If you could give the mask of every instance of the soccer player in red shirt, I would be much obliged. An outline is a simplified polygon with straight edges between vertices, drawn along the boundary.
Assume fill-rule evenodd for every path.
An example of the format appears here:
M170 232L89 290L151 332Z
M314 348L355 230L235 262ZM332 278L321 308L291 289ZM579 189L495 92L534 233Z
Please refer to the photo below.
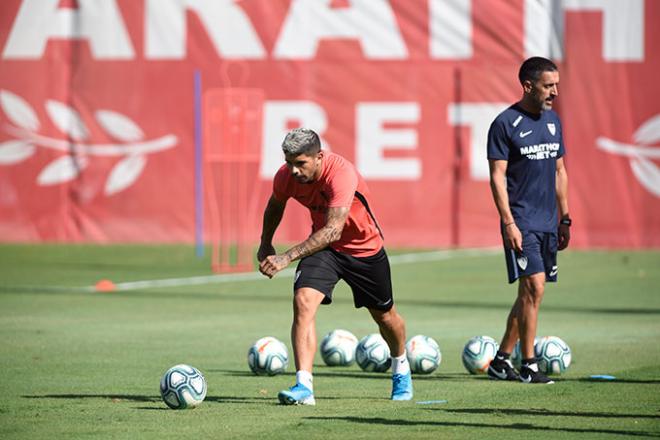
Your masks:
M288 133L282 144L286 162L274 176L273 191L264 213L261 242L257 255L262 273L270 278L294 261L299 260L294 280L293 322L291 332L296 368L296 385L279 393L278 398L282 404L315 404L312 373L313 360L316 349L315 315L320 305L332 303L332 292L339 279L343 279L352 289L355 308L366 307L377 324L392 353L393 384L391 400L410 400L413 394L411 374L405 351L405 323L394 307L389 262L383 243L382 233L368 204L369 192L365 182L351 163L339 155L322 150L319 136L313 130L298 128ZM311 236L281 254L276 253L272 243L273 236L281 220L289 197L293 198L309 209L313 223Z

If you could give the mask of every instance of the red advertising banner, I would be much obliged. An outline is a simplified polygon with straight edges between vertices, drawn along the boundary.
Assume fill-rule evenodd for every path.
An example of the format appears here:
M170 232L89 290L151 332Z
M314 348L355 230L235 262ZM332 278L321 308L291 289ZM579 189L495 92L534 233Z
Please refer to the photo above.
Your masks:
M193 242L200 224L207 240L216 226L209 213L232 195L215 185L213 199L202 185L196 145L206 151L216 139L239 139L232 133L205 134L195 128L214 119L200 110L204 97L241 88L262 90L259 118L244 134L259 142L259 159L247 181L250 199L262 208L270 194L271 178L282 162L280 144L287 130L302 125L318 131L327 147L354 162L374 193L373 207L390 246L433 247L499 245L498 220L489 189L485 141L490 122L503 109L520 98L517 69L527 56L538 55L554 59L560 67L560 94L556 105L564 127L574 245L578 247L660 247L660 107L653 97L660 96L660 85L655 78L660 67L660 3L649 0L484 1L474 0L68 0L4 0L0 5L0 241L125 242ZM276 240L299 241L310 232L306 212L291 201ZM196 101L194 75L201 77L200 100ZM249 226L248 234L258 240L259 224ZM205 189L203 210L195 203Z

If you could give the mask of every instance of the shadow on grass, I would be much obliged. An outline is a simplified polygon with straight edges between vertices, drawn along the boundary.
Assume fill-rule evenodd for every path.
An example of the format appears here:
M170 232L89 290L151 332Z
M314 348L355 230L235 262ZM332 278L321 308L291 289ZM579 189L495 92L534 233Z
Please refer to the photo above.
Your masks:
M123 401L148 402L160 402L163 400L158 396L134 395L122 394L47 394L43 395L24 395L20 397L31 399L84 399L88 398L95 399L109 399L116 402Z
M522 416L540 416L563 417L576 417L599 418L631 418L660 419L660 415L646 414L624 414L608 412L586 412L564 411L558 411L543 409L533 409L481 408L447 409L442 408L424 408L425 410L464 414L484 414Z
M389 419L377 417L358 417L346 416L344 417L322 416L303 417L308 420L329 421L341 421L360 424L395 426L438 427L436 428L447 427L483 428L500 429L509 429L538 431L563 433L608 434L660 438L660 434L648 432L607 429L567 428L557 428L524 423L500 424L459 422L441 421L416 421L401 419Z
M322 371L314 370L314 377L342 377L349 378L372 379L390 379L390 373L372 373L353 371L339 371L335 372L329 371ZM255 374L248 371L238 370L212 369L204 370L211 373L220 373L227 376L248 377L257 377ZM289 372L280 374L278 376L288 376L295 377L295 373ZM260 376L266 378L269 376Z
M384 373L349 372L333 371L318 371L318 370L314 372L314 377L340 377L360 379L368 379L391 380L391 370ZM475 381L489 381L489 379L486 375L473 376L466 374L445 374L419 375L413 374L413 380L417 382L422 381Z
M162 402L161 396L132 395L124 394L47 394L45 395L25 395L20 397L31 399L109 399L113 401L158 402ZM225 396L206 396L205 401L210 401L223 403L232 402L257 402L270 400L272 398L266 397L255 397L251 398L247 397Z
M163 402L160 396L132 395L123 394L48 394L44 395L23 395L22 398L31 399L60 399L67 400L90 399L106 399L110 400L114 403L129 402L152 403L164 406L144 406L136 407L136 409L147 410L170 410ZM265 404L275 406L282 406L275 395L269 396L266 395L253 397L235 396L219 396L207 395L204 401L206 403L211 402L221 404ZM322 400L363 400L365 396L343 396L324 396ZM383 397L382 400L390 400L389 398ZM371 398L377 400L379 398Z
M209 368L204 370L206 374L207 373L221 373L222 375L240 377L258 377L254 373L244 370L237 370L215 369ZM292 376L296 373L282 373L279 375L288 376ZM267 375L262 377L268 377Z
M564 381L586 382L593 383L611 383L634 384L660 384L660 379L630 379L618 378L611 380L603 380L588 378L567 378L561 380Z
M124 394L47 394L45 395L25 395L20 397L31 399L63 399L67 400L86 399L108 399L115 403L126 401L137 402L162 403L161 396L134 395ZM207 395L204 402L227 403L268 403L276 399L267 396L253 397L229 396L213 396ZM159 409L167 409L169 408L141 407L137 409L148 409L152 410Z
M253 397L231 396L207 396L205 401L208 401L218 403L267 403L273 401L275 398L266 396Z
M357 379L366 379L391 380L391 369L384 373L363 372L354 370L350 371L345 370L333 371L328 371L330 367L315 365L319 369L315 369L314 373L314 377L333 377ZM455 381L476 380L489 381L488 377L484 375L477 376L466 374L434 374L430 375L413 375L414 381L430 381L434 380L447 381ZM253 373L243 370L211 369L207 369L206 372L211 373L219 373L226 376L245 377L257 377ZM280 374L280 376L287 376L294 377L296 373L290 372ZM266 378L269 376L261 376Z

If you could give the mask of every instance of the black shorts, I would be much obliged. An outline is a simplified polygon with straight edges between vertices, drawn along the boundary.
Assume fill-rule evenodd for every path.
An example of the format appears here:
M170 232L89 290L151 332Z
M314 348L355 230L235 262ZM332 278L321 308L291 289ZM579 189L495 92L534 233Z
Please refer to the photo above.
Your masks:
M365 257L355 257L338 252L330 248L326 248L300 260L294 279L294 291L304 287L315 289L326 295L321 304L330 304L332 300L332 293L335 286L340 279L344 280L352 289L355 308L364 307L386 311L392 309L393 303L391 277L389 261L386 253L383 247L376 255Z
M522 244L523 250L520 254L512 249L505 248L505 254L509 283L513 283L519 277L532 275L536 273L545 273L547 282L556 282L558 270L557 259L558 242L557 233L549 232L521 231L523 239Z

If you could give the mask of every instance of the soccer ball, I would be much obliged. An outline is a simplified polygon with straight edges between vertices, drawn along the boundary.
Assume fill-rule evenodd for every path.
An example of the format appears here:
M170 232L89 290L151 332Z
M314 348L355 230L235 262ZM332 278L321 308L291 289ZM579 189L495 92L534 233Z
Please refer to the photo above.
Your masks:
M547 374L559 374L564 372L570 366L572 358L570 347L560 338L555 336L548 336L540 339L535 345L535 357L537 358L539 369Z
M390 351L388 346L380 334L376 333L365 336L359 342L356 349L356 360L361 369L368 372L385 372L390 368L391 364Z
M206 396L207 390L206 380L200 371L193 367L185 364L179 364L166 371L160 382L160 392L163 400L171 409L181 409L194 408L200 405Z
M355 335L348 331L340 329L336 329L327 334L322 340L320 349L322 358L327 366L346 366L350 365L354 362L356 349L358 341Z
M495 356L499 347L498 343L492 338L488 336L477 336L470 339L465 345L462 354L462 362L466 369L472 374L486 373L490 363Z
M408 361L412 372L419 374L429 374L437 369L441 362L441 354L439 346L435 340L425 335L416 335L409 339L406 345L406 352Z
M520 369L522 364L522 360L521 347L520 340L518 340L518 341L515 345L510 359L515 368ZM538 342L538 338L534 338L534 345L535 347Z
M252 372L258 375L268 375L270 376L285 372L288 365L288 352L285 344L273 337L267 336L256 341L249 349L247 357L249 367Z

